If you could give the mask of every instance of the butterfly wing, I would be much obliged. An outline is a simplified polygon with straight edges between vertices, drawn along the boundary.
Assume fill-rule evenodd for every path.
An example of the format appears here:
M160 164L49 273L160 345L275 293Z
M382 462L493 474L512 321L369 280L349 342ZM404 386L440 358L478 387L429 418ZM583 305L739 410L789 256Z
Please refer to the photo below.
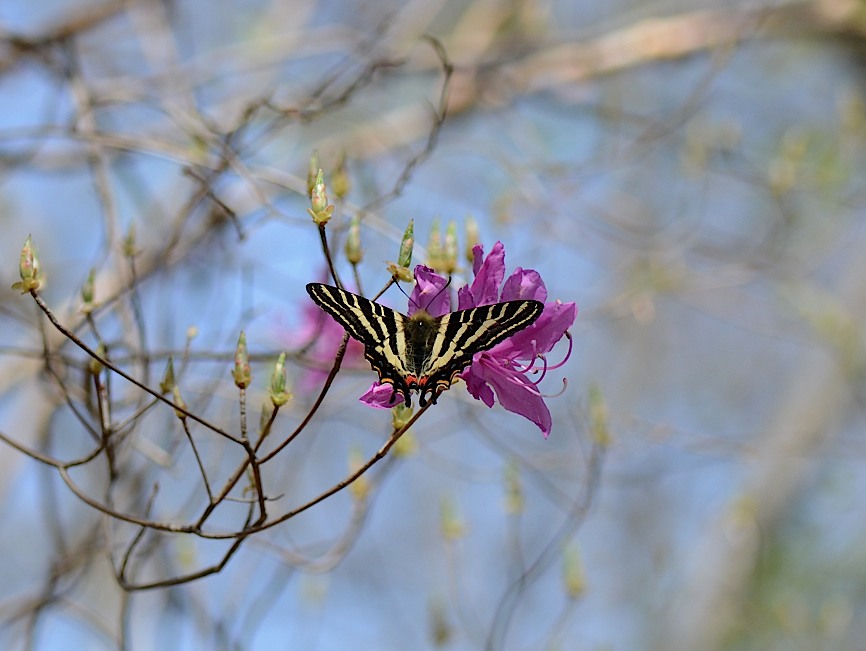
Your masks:
M475 354L489 349L530 325L540 316L544 307L543 303L533 300L520 300L492 304L446 314L438 319L438 330L423 368L424 383L433 393L432 399L434 403L441 392L449 388L455 377L471 364ZM426 401L422 392L421 400L422 406Z
M379 376L380 383L391 384L396 394L401 394L407 405L411 405L410 391L419 390L421 406L426 405L429 393L434 404L440 393L448 389L457 375L470 365L475 354L487 350L534 322L543 310L543 303L532 300L510 301L449 313L435 319L417 314L410 318L361 296L325 284L309 283L307 290L314 302L341 324L349 334L365 345L365 356ZM407 343L407 330L410 326L413 332ZM419 331L423 333L430 332L434 336L419 335Z
M350 335L364 345L366 358L378 375L380 383L393 385L395 393L401 394L407 405L410 404L410 388L405 381L408 371L400 351L405 350L404 325L407 317L391 309L363 297L329 285L317 283L309 283L306 287L308 293L314 302L345 328Z
M475 354L492 348L497 344L530 325L539 317L544 309L544 304L538 301L506 301L445 314L438 319L438 330L421 373L424 378L423 383L433 394L432 399L435 404L438 395L449 388L455 377L471 364ZM421 405L426 403L425 397L422 392Z

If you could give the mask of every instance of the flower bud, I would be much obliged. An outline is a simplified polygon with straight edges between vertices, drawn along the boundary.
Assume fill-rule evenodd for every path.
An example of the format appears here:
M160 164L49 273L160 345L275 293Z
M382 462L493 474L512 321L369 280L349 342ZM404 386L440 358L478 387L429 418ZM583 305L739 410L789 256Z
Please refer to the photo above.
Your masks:
M393 453L396 457L410 457L416 455L418 448L418 442L411 429L407 431L397 440L392 449Z
M448 620L445 607L439 602L435 602L430 604L428 608L429 629L430 640L434 648L443 648L449 645L454 636L454 631L452 625Z
M284 405L291 398L291 394L286 391L287 381L287 374L285 366L286 353L282 352L279 356L274 368L270 381L269 396L273 405L278 407Z
M466 260L471 266L474 261L473 249L476 244L480 244L480 236L477 222L473 217L469 216L466 221L465 225L466 235L466 240L464 254Z
M395 431L401 429L407 425L413 414L413 410L411 406L408 408L402 400L391 410L392 416L392 425Z
M347 260L353 265L357 265L361 262L363 255L363 251L361 247L360 228L360 218L357 214L352 217L347 236L345 247L345 252Z
M321 226L327 223L330 219L334 211L334 206L328 204L328 199L323 175L323 171L319 168L311 195L311 208L307 209L316 224Z
M611 442L611 436L609 428L609 420L607 407L602 394L601 390L597 385L593 384L589 390L589 404L590 432L595 443L603 447L609 446Z
M94 375L99 375L104 367L100 359L104 359L106 355L106 348L104 343L100 342L95 351L100 360L95 357L91 357L89 364L89 370Z
M351 189L351 182L346 164L346 158L344 153L340 158L332 176L332 186L335 196L341 201L347 196Z
M455 220L451 220L448 224L446 231L442 255L442 271L446 273L450 276L457 268L458 249L457 234L457 228Z
M187 405L183 399L181 395L179 387L176 384L173 388L173 401L176 406L183 409L187 409ZM177 417L181 419L185 419L186 415L182 412L175 408L175 413Z
M400 266L407 268L411 265L414 245L414 220L410 220L404 233L399 252L397 264Z
M440 531L447 542L454 542L464 537L466 528L464 522L460 517L456 506L452 499L443 498L440 505Z
M173 363L173 356L169 356L164 373L164 374L159 386L162 394L171 392L176 385L175 373Z
M318 169L319 171L319 159L317 150L313 150L310 157L309 162L307 178L307 186L308 196L312 197L313 190L316 184Z
M132 258L136 256L140 251L137 247L137 240L135 224L136 223L132 222L123 241L122 246L123 254L125 257Z
M369 481L365 475L361 475L353 482L348 487L353 497L358 501L365 502L370 490L370 485ZM355 473L358 469L362 467L364 460L362 453L358 448L354 447L350 450L349 461L349 469L351 473Z
M93 301L94 297L95 269L91 269L87 278L81 288L81 295L83 303L81 310L86 314L89 314L94 308Z
M245 389L251 384L251 370L248 353L245 333L242 329L240 333L236 349L234 360L233 380L238 388Z
M411 266L414 244L414 220L410 220L403 237L401 244L397 263L389 262L387 268L391 275L399 280L406 282L412 282L413 278L413 274L409 268Z
M40 263L32 243L32 238L29 234L22 248L19 260L19 273L22 280L13 284L11 289L17 289L24 293L28 293L33 290L39 290L43 282Z
M437 271L441 271L443 266L443 248L441 232L440 218L434 218L432 223L427 245L427 265Z
M563 550L563 567L562 572L564 587L569 598L576 599L582 596L586 590L586 579L580 552L576 545L570 545Z
M524 512L524 493L518 464L512 459L506 464L504 477L506 494L505 509L508 514L518 514Z
M259 432L260 436L264 436L266 434L265 430L269 423L274 410L274 406L271 401L265 400L262 404L259 423Z

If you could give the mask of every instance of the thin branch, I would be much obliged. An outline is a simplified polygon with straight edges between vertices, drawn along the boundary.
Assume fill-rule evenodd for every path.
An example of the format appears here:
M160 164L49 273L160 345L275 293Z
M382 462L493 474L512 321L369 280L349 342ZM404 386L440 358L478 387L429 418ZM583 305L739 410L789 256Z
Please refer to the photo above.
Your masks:
M99 362L134 385L175 410L198 422L214 432L242 446L242 441L217 426L210 423L201 417L174 403L149 387L143 384L114 365L109 361L99 355L73 333L60 323L36 291L30 291L33 298L57 330L74 343L93 359Z
M586 469L585 479L581 494L564 520L541 552L516 581L510 584L499 600L485 646L486 651L495 651L504 647L509 625L520 598L530 584L561 554L563 542L571 538L584 522L594 501L595 494L598 487L604 457L605 447L594 441Z
M445 122L448 112L451 83L454 71L454 67L448 58L447 53L441 43L431 35L424 38L430 43L439 59L443 73L443 77L438 106L433 109L433 124L423 149L409 159L398 176L390 191L369 202L361 208L360 214L365 214L377 210L394 199L400 196L411 178L416 168L432 154L436 147L441 130Z

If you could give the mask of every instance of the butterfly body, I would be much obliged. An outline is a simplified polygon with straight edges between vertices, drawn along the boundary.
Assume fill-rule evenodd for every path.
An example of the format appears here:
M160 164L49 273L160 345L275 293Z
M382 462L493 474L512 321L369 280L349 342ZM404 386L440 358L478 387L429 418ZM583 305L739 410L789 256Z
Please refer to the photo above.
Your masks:
M527 300L504 302L448 313L436 318L421 308L410 317L365 298L338 288L318 283L309 283L306 288L313 301L329 314L365 347L365 356L379 376L380 383L392 385L395 396L402 396L407 406L411 406L411 393L417 390L422 407L430 400L435 403L438 397L472 361L474 354L491 348L511 335L528 326L538 318L544 306L539 301Z
M429 359L428 354L434 342L438 329L438 324L435 317L423 310L419 310L409 317L400 314L404 319L403 328L406 339L406 349L405 360L407 364L407 370L413 375L423 377L425 372L425 362Z

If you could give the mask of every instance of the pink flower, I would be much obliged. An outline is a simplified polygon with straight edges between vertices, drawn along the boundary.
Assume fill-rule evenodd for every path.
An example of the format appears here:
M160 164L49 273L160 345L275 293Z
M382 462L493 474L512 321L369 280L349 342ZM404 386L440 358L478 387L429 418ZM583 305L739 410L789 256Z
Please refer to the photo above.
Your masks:
M523 416L536 424L547 438L551 429L551 416L538 385L548 370L561 366L570 355L571 347L560 365L549 367L544 357L565 334L576 318L577 310L575 303L547 302L547 290L537 271L518 268L505 280L504 246L498 241L485 259L481 245L474 246L474 281L458 290L458 309L462 310L503 301L532 299L545 303L544 310L534 323L488 350L475 354L472 364L461 374L471 395L491 408L495 402L494 395L505 409ZM434 317L450 312L450 294L445 288L448 281L426 267L418 265L415 270L416 286L410 298L409 315L423 307ZM394 405L391 387L376 385L360 399L373 407L388 408ZM527 375L540 372L540 377L533 381ZM536 367L541 360L541 368Z
M551 415L537 386L548 370L562 365L570 354L570 347L565 359L556 367L548 367L544 357L565 334L576 318L577 310L575 303L547 302L547 290L537 271L518 268L502 283L505 273L504 246L498 241L488 256L484 259L481 245L473 247L475 280L458 291L458 310L502 301L532 299L546 303L541 316L532 324L489 350L476 354L471 365L462 374L470 394L490 407L494 405L494 394L505 409L523 416L537 425L546 438L551 430ZM534 382L527 377L530 372L537 373L536 365L539 359L543 361L540 378Z
M422 265L417 265L414 271L416 284L409 299L408 315L410 316L420 309L424 309L432 316L437 317L451 311L451 295L446 289L448 281L430 268Z
M344 328L313 303L305 302L302 315L303 323L300 330L292 339L290 347L302 347L312 342L304 355L313 363L304 372L300 378L297 385L300 390L306 392L314 392L320 390L325 379L334 363L335 357L345 334ZM364 354L363 344L350 337L343 363L344 365L362 361Z

